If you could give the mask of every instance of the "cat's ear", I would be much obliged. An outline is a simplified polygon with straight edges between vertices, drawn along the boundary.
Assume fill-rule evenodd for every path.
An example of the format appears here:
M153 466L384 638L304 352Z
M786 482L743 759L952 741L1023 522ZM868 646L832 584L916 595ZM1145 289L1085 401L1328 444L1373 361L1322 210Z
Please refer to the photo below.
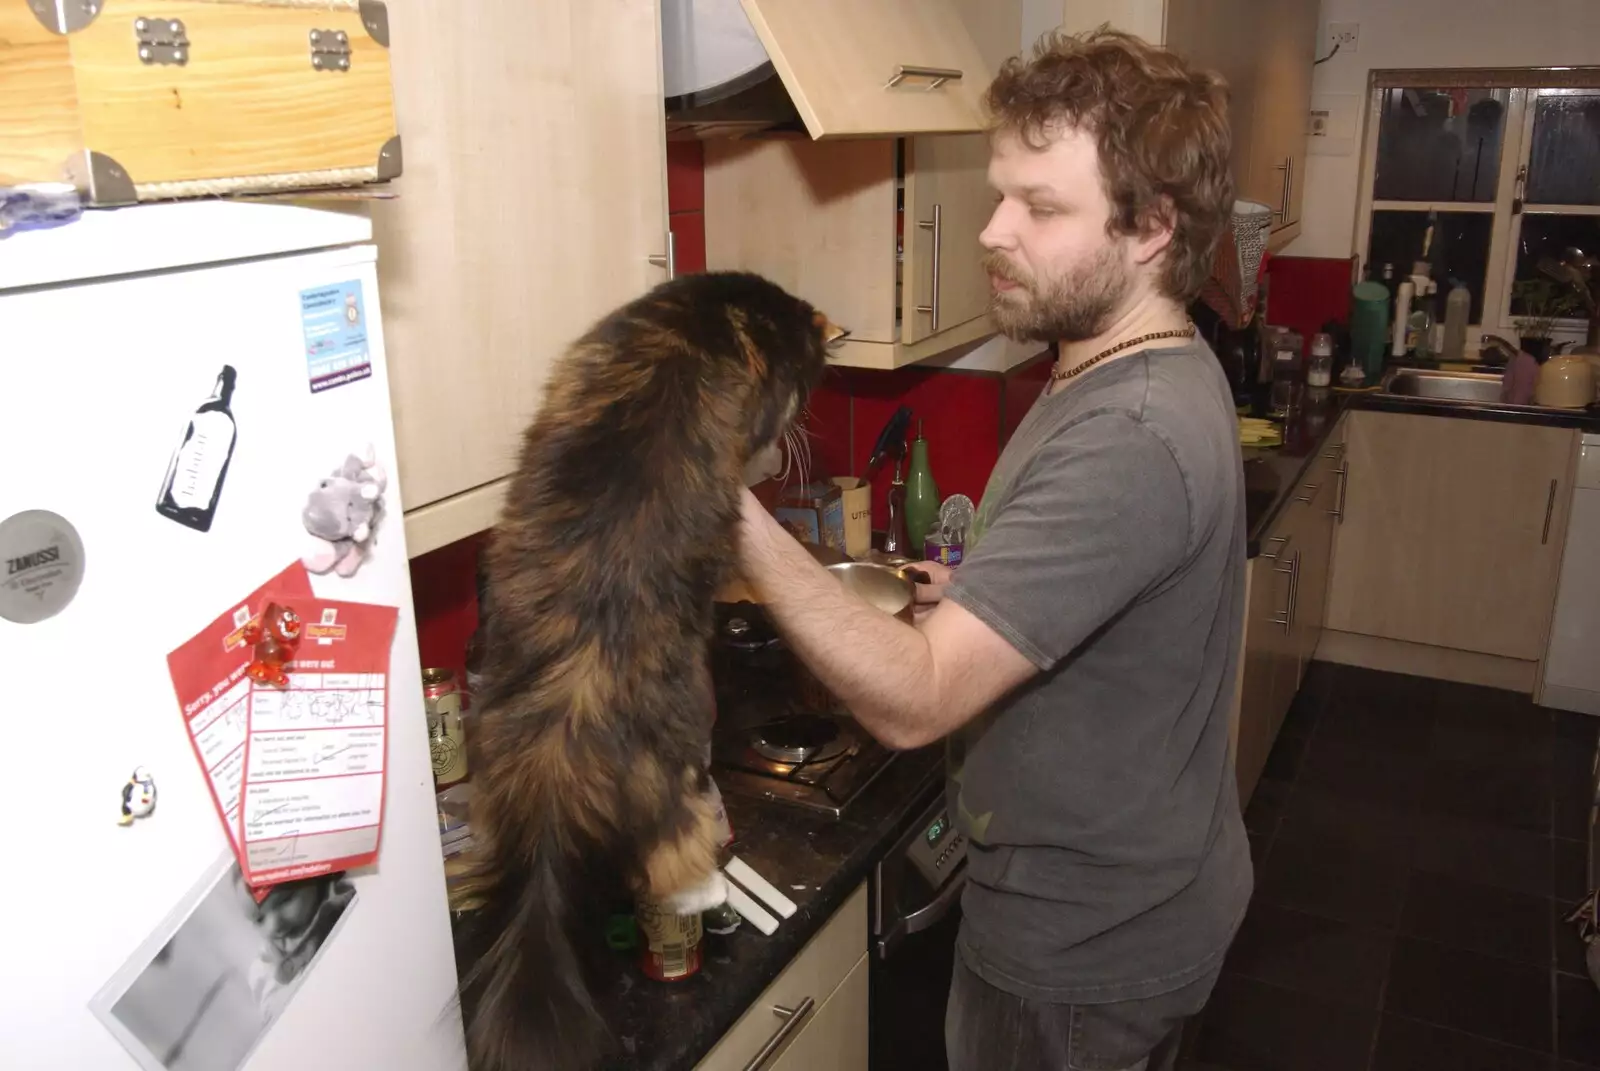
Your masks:
M813 318L814 324L822 336L825 346L832 348L839 343L849 334L848 330L835 324L821 311L815 311Z

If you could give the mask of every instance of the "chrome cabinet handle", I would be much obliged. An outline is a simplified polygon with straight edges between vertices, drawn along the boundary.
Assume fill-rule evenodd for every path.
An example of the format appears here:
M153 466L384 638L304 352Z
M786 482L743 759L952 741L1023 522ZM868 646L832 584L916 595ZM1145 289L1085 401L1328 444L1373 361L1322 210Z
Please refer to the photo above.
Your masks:
M936 203L932 207L933 216L930 221L918 221L918 227L931 231L932 241L932 279L930 304L916 306L917 312L931 315L931 331L938 331L940 321L941 252L942 232L942 214L941 205Z
M655 266L665 268L667 273L667 277L669 281L675 278L676 273L675 266L675 235L669 230L667 234L667 251L665 255L653 254L648 257L649 263Z
M1277 560L1286 548L1281 546L1276 553L1269 553L1264 549L1260 551L1259 556L1271 560ZM1273 543L1282 544L1287 544L1290 537L1276 537L1269 537L1262 542L1269 544Z
M1339 480L1338 490L1335 507L1327 512L1341 524L1344 518L1344 510L1348 471L1348 461L1335 470Z
M1295 496L1294 501L1308 504L1312 502L1320 489L1320 484L1306 484L1302 486L1308 493L1302 496Z
M1286 188L1283 211L1285 225L1298 222L1289 218L1289 210L1292 203L1294 186L1294 178L1293 157L1286 158Z
M1286 225L1288 221L1288 208L1290 197L1290 188L1292 172L1292 156L1285 158L1284 164L1276 165L1274 169L1283 172L1283 178L1280 188L1280 206L1271 214Z
M1270 618L1270 623L1281 626L1286 634L1291 632L1297 600L1298 577L1301 554L1297 551L1291 558L1288 567L1275 566L1273 572L1289 575L1289 587L1287 603L1283 615Z
M1541 539L1541 545L1547 545L1549 536L1554 506L1558 484L1557 480L1552 479L1550 483Z
M892 88L898 85L907 77L922 77L932 79L931 84L927 87L930 92L948 81L960 81L963 77L963 71L959 69L940 68L916 65L899 65L890 80L885 84L884 88Z
M781 1005L773 1005L772 1010L782 1021L762 1047L745 1066L744 1071L759 1071L776 1050L796 1031L802 1022L815 1007L813 997L804 997L794 1008L787 1008Z

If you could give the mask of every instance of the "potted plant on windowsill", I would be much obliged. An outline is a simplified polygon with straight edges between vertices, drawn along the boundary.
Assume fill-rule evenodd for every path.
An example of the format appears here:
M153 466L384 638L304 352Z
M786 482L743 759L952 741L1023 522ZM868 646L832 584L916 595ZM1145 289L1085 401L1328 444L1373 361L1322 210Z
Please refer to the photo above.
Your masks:
M1549 356L1552 332L1556 320L1575 317L1588 317L1582 302L1571 286L1546 277L1537 277L1514 282L1511 288L1513 303L1521 306L1524 313L1513 318L1518 330L1520 347L1542 364Z

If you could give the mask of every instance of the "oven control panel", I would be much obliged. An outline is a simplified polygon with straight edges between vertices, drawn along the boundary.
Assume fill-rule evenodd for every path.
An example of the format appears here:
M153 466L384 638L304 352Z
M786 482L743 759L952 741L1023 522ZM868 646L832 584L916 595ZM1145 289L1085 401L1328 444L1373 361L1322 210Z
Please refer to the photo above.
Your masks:
M912 838L906 849L906 855L933 888L939 888L966 858L967 839L954 828L946 810L941 808L916 836Z

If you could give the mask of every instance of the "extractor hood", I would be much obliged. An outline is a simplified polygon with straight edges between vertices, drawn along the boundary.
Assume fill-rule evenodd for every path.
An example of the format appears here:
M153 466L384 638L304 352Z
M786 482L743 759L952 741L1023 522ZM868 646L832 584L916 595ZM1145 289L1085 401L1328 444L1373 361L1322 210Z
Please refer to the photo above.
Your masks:
M800 116L739 0L661 0L663 75L667 132L669 136L732 136L772 130L806 131Z

